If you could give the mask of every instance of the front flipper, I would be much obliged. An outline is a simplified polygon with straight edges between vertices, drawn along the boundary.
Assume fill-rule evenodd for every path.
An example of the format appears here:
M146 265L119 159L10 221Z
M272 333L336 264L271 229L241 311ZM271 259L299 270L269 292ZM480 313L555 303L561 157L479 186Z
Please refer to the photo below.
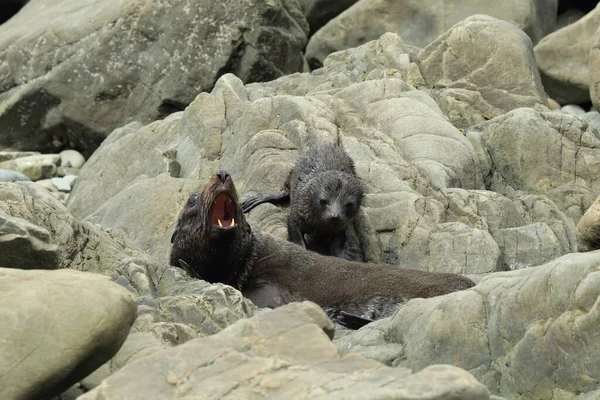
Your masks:
M348 313L344 311L341 311L335 321L346 328L356 330L369 323L373 322L373 320L356 315Z
M242 202L242 212L247 213L259 205L265 203L269 203L277 205L286 203L290 198L289 193L285 190L283 190L278 193L264 194L254 195L248 198Z

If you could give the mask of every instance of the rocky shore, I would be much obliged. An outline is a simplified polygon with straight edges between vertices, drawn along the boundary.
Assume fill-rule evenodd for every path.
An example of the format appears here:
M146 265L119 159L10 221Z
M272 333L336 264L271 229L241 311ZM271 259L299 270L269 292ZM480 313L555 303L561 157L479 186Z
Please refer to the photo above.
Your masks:
M145 0L34 0L10 3L16 14L0 25L0 317L0 399L298 398L423 399L600 399L600 241L600 52L600 6L572 8L556 0L421 2L381 0L337 1L325 0L277 1ZM299 155L316 141L338 142L354 161L366 191L354 233L363 245L368 261L437 272L464 273L478 284L471 289L433 298L408 300L394 315L356 330L337 330L321 309L311 302L292 303L274 310L259 309L231 286L196 279L168 263L170 240L182 204L220 168L230 172L242 197L279 190ZM288 207L262 204L247 215L253 228L286 239Z

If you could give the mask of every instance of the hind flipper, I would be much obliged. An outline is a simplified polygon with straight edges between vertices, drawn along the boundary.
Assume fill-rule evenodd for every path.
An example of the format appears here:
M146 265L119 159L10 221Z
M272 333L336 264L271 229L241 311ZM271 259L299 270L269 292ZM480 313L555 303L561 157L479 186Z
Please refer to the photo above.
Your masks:
M264 203L279 204L283 204L290 200L289 192L283 190L278 193L264 194L254 195L250 197L243 201L242 206L242 212L247 213L259 205Z

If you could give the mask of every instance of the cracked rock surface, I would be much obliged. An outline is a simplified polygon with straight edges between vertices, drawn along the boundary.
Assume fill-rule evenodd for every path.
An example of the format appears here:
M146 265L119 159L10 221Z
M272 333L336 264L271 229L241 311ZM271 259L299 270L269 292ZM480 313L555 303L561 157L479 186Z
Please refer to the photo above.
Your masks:
M0 146L31 150L51 150L53 146L77 148L88 156L112 130L132 120L138 120L147 123L184 108L201 91L210 90L220 75L229 71L249 82L267 80L301 70L303 65L302 49L307 41L308 25L296 2L285 0L253 0L249 2L194 0L127 1L115 0L31 0L12 18L0 27Z
M470 372L493 392L511 398L541 399L554 398L572 398L581 393L596 393L599 373L597 361L600 353L597 327L600 322L600 251L564 256L536 268L492 274L482 279L474 289L436 298L411 300L392 317L369 325L338 340L337 344L342 354L357 353L379 360L385 363L417 370L433 363L445 363L459 366Z
M152 397L181 399L196 396L211 398L281 398L316 397L329 399L355 397L367 399L392 398L463 400L490 399L488 390L462 369L447 365L433 365L415 373L403 368L391 368L357 355L341 357L328 336L332 333L333 325L319 307L309 302L288 305L236 323L217 334L204 339L190 341L178 347L158 352L129 364L120 371L104 381L94 390L80 397L80 399L144 399Z

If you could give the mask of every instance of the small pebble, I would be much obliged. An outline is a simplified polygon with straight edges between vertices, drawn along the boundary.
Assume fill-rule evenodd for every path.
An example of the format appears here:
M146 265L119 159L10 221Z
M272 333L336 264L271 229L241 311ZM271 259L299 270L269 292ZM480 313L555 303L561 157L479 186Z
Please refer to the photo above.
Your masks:
M10 182L15 181L31 181L31 179L25 175L22 174L18 172L11 170L4 169L0 169L0 181L6 181Z
M57 177L53 177L55 178L51 178L51 181L54 186L58 191L63 192L70 192L71 188L71 186L68 180L65 180L65 178Z

